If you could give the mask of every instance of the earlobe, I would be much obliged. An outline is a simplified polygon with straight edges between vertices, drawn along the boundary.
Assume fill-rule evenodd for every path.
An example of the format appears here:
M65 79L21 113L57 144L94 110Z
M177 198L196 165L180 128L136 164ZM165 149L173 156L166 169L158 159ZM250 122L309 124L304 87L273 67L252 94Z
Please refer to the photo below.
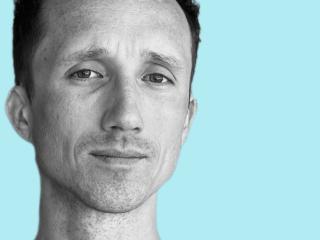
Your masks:
M190 129L192 124L192 122L197 111L197 100L192 97L191 97L189 102L188 111L187 115L185 120L184 127L182 135L182 145L185 142Z
M32 116L30 106L30 102L27 96L26 92L24 88L20 86L15 86L11 91L7 99L6 104L6 112L9 119L14 128L19 135L27 141L31 142L32 140L31 132L32 128Z

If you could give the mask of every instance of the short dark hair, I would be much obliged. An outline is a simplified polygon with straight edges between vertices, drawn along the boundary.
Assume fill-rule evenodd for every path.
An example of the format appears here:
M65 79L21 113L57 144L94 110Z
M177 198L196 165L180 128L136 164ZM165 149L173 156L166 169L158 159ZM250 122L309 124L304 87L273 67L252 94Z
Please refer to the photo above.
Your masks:
M33 80L31 62L33 55L38 44L44 35L45 28L41 16L41 11L44 1L45 0L15 0L14 20L13 27L13 56L15 76L15 84L25 87L29 100L33 94ZM190 28L192 40L192 66L190 84L191 85L195 69L197 57L198 47L200 40L200 26L198 17L199 15L199 4L192 0L176 0L184 12Z
M43 35L43 31L42 22L40 17L43 0L15 0L14 20L13 25L13 56L15 76L15 84L25 87L30 100L33 90L33 80L32 71L31 60L35 51L36 47L40 41Z
M197 58L198 48L200 41L200 31L201 29L199 21L199 13L200 7L198 3L196 1L192 0L177 0L178 3L182 9L183 10L188 22L191 33L192 41L192 47L191 51L192 55L192 67L191 71L190 88L190 92L191 90L191 85L193 78L195 70Z

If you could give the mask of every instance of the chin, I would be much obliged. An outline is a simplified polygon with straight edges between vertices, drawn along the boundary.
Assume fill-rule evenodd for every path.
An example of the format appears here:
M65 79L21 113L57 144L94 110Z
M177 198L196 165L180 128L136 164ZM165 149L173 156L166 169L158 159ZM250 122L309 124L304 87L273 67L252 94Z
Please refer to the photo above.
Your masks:
M149 186L144 185L140 185L132 183L127 183L125 186L121 185L122 186L115 185L99 186L94 188L84 189L80 189L73 191L75 196L85 205L88 207L104 213L123 213L131 211L137 208L142 205L150 198L153 193L150 191Z

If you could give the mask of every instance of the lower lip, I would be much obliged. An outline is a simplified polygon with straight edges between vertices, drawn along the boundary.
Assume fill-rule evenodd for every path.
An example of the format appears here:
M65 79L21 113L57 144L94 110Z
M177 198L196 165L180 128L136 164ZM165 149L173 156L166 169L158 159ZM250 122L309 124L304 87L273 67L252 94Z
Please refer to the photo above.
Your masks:
M105 163L110 166L115 167L128 167L136 164L146 158L134 157L125 158L117 157L107 156L91 155L95 158Z

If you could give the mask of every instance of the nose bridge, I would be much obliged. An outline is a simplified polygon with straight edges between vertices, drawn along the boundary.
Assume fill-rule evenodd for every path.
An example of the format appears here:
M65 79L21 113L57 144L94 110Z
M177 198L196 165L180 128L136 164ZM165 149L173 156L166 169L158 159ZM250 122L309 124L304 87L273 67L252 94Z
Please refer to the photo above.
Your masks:
M137 104L138 98L137 100L138 95L136 94L136 90L135 86L128 81L123 81L118 84L115 99L116 105L116 109L115 110L120 112L118 113L122 114L133 113L137 111Z
M139 94L137 93L137 89L132 79L127 78L118 79L118 80L112 93L113 99L111 106L106 111L104 115L102 124L104 129L107 130L136 131L140 131L143 127L143 123L139 107Z

